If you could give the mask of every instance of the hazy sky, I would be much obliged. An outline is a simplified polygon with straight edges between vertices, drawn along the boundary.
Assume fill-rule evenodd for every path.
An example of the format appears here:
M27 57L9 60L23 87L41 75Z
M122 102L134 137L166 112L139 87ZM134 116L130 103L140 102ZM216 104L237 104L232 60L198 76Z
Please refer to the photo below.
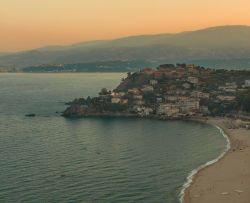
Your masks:
M175 32L187 30L193 30L211 26L235 24L250 25L250 0L0 0L0 51L14 51L49 45L74 43L94 39L107 39L130 35Z

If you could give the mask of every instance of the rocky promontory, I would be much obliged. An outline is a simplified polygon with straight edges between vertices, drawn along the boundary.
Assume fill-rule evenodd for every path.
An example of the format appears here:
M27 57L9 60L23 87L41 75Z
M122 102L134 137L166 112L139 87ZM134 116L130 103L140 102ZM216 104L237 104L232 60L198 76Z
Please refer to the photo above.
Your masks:
M250 111L249 105L250 101L250 71L228 70L217 70L198 66L191 64L163 64L156 68L146 68L137 72L129 73L115 89L111 91L104 88L100 91L98 96L94 97L80 98L68 103L69 107L63 112L62 116L75 118L91 116L134 117L159 118L168 119L176 119L199 116L215 116L236 115L241 114L248 115Z

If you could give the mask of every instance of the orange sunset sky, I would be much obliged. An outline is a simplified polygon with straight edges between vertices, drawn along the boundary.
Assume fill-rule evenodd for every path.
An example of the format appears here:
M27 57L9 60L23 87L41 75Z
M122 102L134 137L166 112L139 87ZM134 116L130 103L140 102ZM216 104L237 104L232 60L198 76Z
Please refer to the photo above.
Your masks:
M102 39L109 39L132 35L163 33L185 31L220 25L250 25L250 0L0 0L0 52L9 51L15 51L51 45L70 44L89 40Z

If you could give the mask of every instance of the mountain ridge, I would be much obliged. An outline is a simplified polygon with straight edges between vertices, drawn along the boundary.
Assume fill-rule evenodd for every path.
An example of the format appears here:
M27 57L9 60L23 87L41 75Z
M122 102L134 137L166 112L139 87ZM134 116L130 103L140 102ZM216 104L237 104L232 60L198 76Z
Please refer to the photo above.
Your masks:
M50 46L19 52L4 54L0 52L0 67L13 67L22 68L28 66L43 64L70 63L82 63L100 61L123 60L145 60L158 62L167 61L176 62L190 60L214 60L250 58L250 26L242 25L232 25L228 26L223 26L211 27L194 31L188 31L176 33L172 33L148 35L129 36L111 40L96 40L61 46Z

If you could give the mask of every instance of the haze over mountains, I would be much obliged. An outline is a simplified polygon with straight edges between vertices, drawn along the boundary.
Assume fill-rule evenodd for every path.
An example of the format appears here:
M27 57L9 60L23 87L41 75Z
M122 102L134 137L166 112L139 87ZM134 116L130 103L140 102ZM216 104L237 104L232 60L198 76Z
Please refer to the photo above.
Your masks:
M53 46L20 52L4 54L0 54L0 67L15 68L20 69L24 67L45 64L53 64L84 63L106 61L127 61L144 60L154 64L172 62L170 63L181 62L194 62L199 61L205 65L215 65L221 63L237 65L239 63L246 68L250 68L250 26L238 26L226 26L214 27L196 31L185 32L174 34L169 34L149 35L128 37L112 40L91 41L67 46Z

